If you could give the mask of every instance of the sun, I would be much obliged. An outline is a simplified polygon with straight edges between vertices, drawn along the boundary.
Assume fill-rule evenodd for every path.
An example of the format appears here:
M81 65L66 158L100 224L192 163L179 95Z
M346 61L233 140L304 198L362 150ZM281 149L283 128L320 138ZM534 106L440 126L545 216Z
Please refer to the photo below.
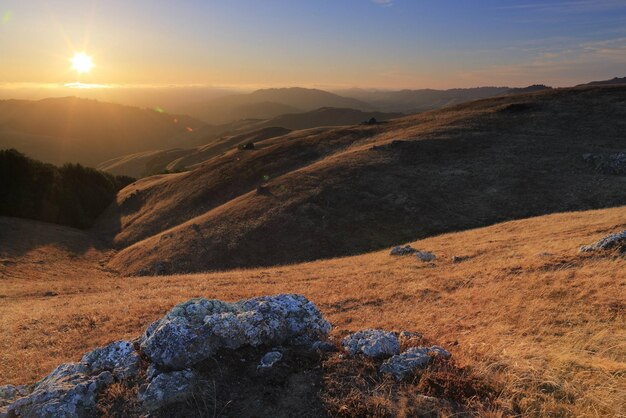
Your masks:
M92 58L84 53L75 53L75 55L71 58L72 68L79 73L88 73L94 66Z

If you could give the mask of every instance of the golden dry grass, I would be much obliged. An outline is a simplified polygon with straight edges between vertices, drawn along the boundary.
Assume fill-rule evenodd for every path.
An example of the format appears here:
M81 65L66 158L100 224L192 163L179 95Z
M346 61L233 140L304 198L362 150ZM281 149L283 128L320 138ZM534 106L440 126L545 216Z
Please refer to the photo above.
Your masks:
M625 416L626 408L626 259L614 256L579 254L578 247L626 227L626 207L594 211L559 214L495 225L491 227L438 236L413 243L416 248L432 251L439 257L432 265L419 262L412 257L389 257L388 251L281 267L209 273L185 276L122 278L106 271L95 261L107 255L95 249L74 256L50 243L15 254L5 249L9 242L18 242L25 231L45 229L43 224L12 220L30 225L2 236L0 272L0 374L1 384L30 382L43 376L60 362L79 360L81 353L110 341L138 336L146 326L176 304L195 296L230 300L259 295L286 292L302 293L315 302L334 326L335 336L366 327L419 331L450 349L459 365L468 365L502 391L499 402L503 409L526 416ZM452 255L471 256L466 262L451 263ZM45 298L45 291L55 291L59 295Z

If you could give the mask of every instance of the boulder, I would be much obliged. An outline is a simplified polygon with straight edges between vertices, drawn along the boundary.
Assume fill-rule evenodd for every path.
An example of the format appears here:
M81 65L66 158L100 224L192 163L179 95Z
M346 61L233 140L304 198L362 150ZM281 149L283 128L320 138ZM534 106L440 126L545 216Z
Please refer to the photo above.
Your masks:
M183 401L189 398L193 394L197 387L199 379L194 371L187 369L185 370L159 374L146 385L142 387L139 393L139 399L145 411L152 412L170 404Z
M583 246L580 249L581 252L589 252L607 250L618 249L622 253L626 253L626 230L620 232L608 235L600 240L594 243L589 245Z
M418 369L425 368L432 360L434 356L440 356L447 359L451 356L449 352L442 348L437 346L431 347L411 347L401 354L395 355L382 363L379 372L393 375L397 380L401 380L412 374Z
M279 345L301 337L307 337L313 340L326 339L331 327L314 305L301 295L285 294L239 301L232 304L216 300L194 299L175 307L163 318L150 326L141 340L141 349L153 363L166 369L182 370L210 357L222 348L235 349L245 346Z
M391 256L400 256L411 255L417 252L417 250L413 248L409 245L404 245L406 246L397 246L392 249L390 253Z
M96 375L91 375L89 367L82 363L70 363L61 365L49 375L37 383L30 394L16 400L8 408L7 413L8 417L16 416L20 417L39 418L49 417L68 418L92 417L97 415L96 404L96 398L107 386L114 382L113 376L108 370Z
M139 354L135 350L132 343L127 341L117 341L104 347L100 347L86 354L82 357L81 362L86 364L89 368L92 374L104 371L110 371L116 379L120 380L135 377L139 372L141 363Z
M349 355L353 356L357 354L361 354L367 357L374 358L383 358L392 356L398 354L400 349L400 344L398 338L395 333L385 331L378 329L370 329L357 332L349 335L342 340L342 345Z

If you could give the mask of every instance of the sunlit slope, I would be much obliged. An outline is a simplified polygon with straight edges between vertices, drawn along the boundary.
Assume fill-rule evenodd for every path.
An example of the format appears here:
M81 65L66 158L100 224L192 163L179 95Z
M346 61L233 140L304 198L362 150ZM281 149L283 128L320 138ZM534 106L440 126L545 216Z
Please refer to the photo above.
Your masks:
M234 135L225 135L211 141L207 144L194 148L180 148L165 150L150 151L123 156L103 162L97 168L115 174L128 175L137 178L164 172L184 171L193 166L221 154L230 148L286 134L291 131L281 127L268 127Z
M363 252L439 233L482 226L506 220L554 212L615 206L626 203L624 176L602 174L582 159L582 154L615 152L626 148L626 87L606 87L557 90L483 100L392 121L384 125L304 131L258 143L257 150L234 150L206 162L192 172L141 182L122 191L115 206L101 220L99 229L120 248L127 247L113 258L110 265L124 274L184 272L296 262Z
M450 350L458 363L470 367L499 391L498 404L515 416L623 416L626 412L624 401L626 361L624 346L626 335L626 258L607 253L579 253L580 246L594 242L608 234L626 229L626 206L594 211L562 213L498 224L484 228L433 237L410 243L417 249L433 252L438 258L432 263L422 263L414 257L391 257L388 250L361 255L295 265L182 276L127 278L113 276L94 261L107 256L90 248L90 241L67 228L18 219L0 218L0 276L3 284L0 311L0 371L6 383L19 384L39 380L61 363L77 361L85 351L125 338L133 338L173 306L195 296L233 301L243 298L280 293L301 293L315 303L333 324L332 338L337 340L349 332L370 327L418 331ZM468 257L464 262L452 262L452 256Z

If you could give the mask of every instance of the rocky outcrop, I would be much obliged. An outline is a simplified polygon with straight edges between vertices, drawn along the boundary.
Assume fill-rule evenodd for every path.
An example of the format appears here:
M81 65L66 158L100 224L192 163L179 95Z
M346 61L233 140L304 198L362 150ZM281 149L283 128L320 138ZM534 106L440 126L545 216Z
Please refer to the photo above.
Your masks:
M622 253L626 253L626 230L617 233L611 234L606 236L600 240L594 243L589 245L583 246L580 249L581 252L588 252L608 250L612 250L616 249Z
M321 354L337 351L336 345L326 341L331 327L314 304L301 295L283 294L272 296L253 298L230 303L217 300L193 299L174 307L162 318L150 325L142 336L133 341L117 341L84 354L80 362L61 365L49 375L33 386L0 386L0 417L46 417L77 418L98 416L99 396L107 396L107 389L116 381L124 387L134 387L134 392L130 391L134 407L141 410L134 415L159 413L164 408L178 408L188 399L202 397L203 388L226 374L233 374L238 385L241 378L250 380L249 376L236 375L244 363L254 367L248 373L257 374L257 379L270 378L300 363L313 361L312 370L321 369ZM399 380L429 364L434 356L449 357L449 353L438 346L411 348L400 354L400 345L416 344L422 340L422 334L404 331L399 334L379 329L367 329L349 335L342 340L343 349L356 361L361 355L382 362L380 374L390 373ZM342 353L336 358L345 358Z
M193 299L173 308L161 319L151 324L137 342L118 341L85 354L79 363L63 364L32 388L8 386L0 387L0 412L8 417L90 417L96 415L96 400L99 394L115 381L143 381L138 399L145 411L150 412L172 403L183 401L193 394L200 379L191 366L210 358L221 349L234 350L245 346L256 347L286 344L309 345L311 349L322 349L331 327L315 306L302 295L283 294L274 296L261 297L230 303L217 300ZM280 352L267 353L260 362L263 367L270 367L283 357ZM142 368L142 357L149 363Z
M141 350L151 361L160 367L178 370L184 369L210 357L222 348L235 349L245 346L273 345L286 343L304 337L314 341L326 338L331 327L312 302L299 295L277 295L279 296L261 297L242 301L232 304L215 300L193 299L172 309L165 317L154 323L147 329L141 341Z

